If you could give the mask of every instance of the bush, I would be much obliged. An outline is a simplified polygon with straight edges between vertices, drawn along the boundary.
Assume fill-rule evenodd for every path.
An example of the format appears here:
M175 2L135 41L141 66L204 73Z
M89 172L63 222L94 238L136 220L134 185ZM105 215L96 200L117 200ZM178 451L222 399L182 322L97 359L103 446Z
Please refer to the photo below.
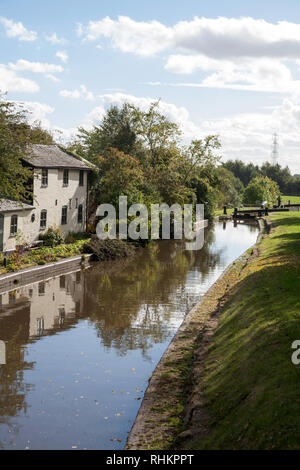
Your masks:
M244 196L244 203L250 205L260 205L262 202L267 201L268 205L273 205L277 203L278 198L280 195L280 191L278 185L273 181L267 177L258 176L250 181L245 191Z
M44 241L44 245L46 246L50 246L51 247L59 245L63 243L64 239L63 235L60 229L55 227L49 227L47 231L43 234L41 234L39 238Z
M90 238L90 234L85 232L69 232L67 236L65 238L65 243L70 244L68 243L73 243L79 240L84 240Z
M94 254L97 260L101 261L108 260L112 260L132 255L135 251L134 246L121 240L115 239L100 240L97 236L93 236L89 242L84 245L82 249L83 253L90 253Z

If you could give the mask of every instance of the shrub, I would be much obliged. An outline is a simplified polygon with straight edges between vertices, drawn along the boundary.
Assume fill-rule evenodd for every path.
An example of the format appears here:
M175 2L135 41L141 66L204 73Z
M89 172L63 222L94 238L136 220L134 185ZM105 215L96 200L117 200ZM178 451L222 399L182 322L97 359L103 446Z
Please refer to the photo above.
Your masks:
M260 204L265 201L270 205L276 204L279 196L280 196L280 191L278 185L273 181L267 177L258 176L250 181L245 191L244 196L244 203L250 205L255 205Z
M100 240L97 236L93 236L89 242L84 245L82 249L83 253L93 253L97 259L97 260L101 261L108 260L112 260L132 255L135 251L134 246L121 240L115 239Z
M60 229L55 227L49 227L47 231L43 234L41 234L39 238L44 241L44 245L47 246L53 247L54 246L60 245L64 240L63 235Z
M85 232L69 232L67 236L65 238L65 243L70 244L68 243L73 243L79 240L84 240L90 238L90 234Z

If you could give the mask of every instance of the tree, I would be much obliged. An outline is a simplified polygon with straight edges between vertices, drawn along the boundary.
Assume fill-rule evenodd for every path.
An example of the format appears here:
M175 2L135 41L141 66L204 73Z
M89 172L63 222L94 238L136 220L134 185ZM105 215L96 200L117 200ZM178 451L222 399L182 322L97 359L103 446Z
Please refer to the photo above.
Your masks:
M100 171L99 176L94 179L93 188L94 202L101 203L103 198L103 192L115 200L119 188L119 195L123 194L120 176L126 177L126 190L133 195L132 200L141 199L147 204L164 202L170 205L174 203L206 203L206 216L211 216L214 203L208 203L214 199L213 190L217 181L214 173L216 165L219 159L215 154L221 145L217 136L212 135L204 138L192 141L188 147L180 145L180 138L181 132L178 125L170 120L159 109L159 100L150 104L148 110L142 110L133 105L125 103L121 108L111 107L104 116L101 123L90 131L80 128L77 142L73 142L69 148L92 161L98 166ZM133 167L128 168L129 162L134 162L139 175L139 181L135 176ZM129 184L128 176L132 171L133 183ZM117 165L113 170L110 165ZM134 184L136 188L135 195L133 190ZM113 182L120 182L119 186Z
M18 109L14 103L6 101L3 96L0 96L0 197L6 197L18 200L27 200L30 196L26 184L31 175L31 170L23 167L22 160L27 150L27 146L29 142L29 138L26 126L25 111Z
M106 151L111 148L115 148L122 152L135 155L136 139L136 134L132 124L132 111L130 106L126 103L120 108L113 106L108 109L99 126L94 126L92 130L88 131L83 128L79 128L78 140L75 144L76 150L79 150L80 155L84 150L87 158L94 162L96 157L100 155L104 155Z
M243 200L244 191L245 189L240 179L235 177L234 174L222 166L217 168L216 173L218 180L217 188L218 194L218 205L221 206L225 205L227 206L238 207L242 204Z
M168 165L168 161L173 150L177 148L179 136L182 134L177 123L172 122L164 115L159 110L159 101L151 103L148 111L144 111L130 104L129 106L131 110L132 122L133 127L140 144L139 149L140 151L138 155L144 164L149 164L154 167L155 166Z
M288 167L283 168L278 164L274 165L268 162L265 162L261 167L261 174L268 177L277 183L279 187L281 192L285 194L288 189L289 184L293 178Z
M268 206L276 204L279 196L280 196L280 192L278 184L267 177L259 176L250 181L250 182L246 188L244 196L244 203L250 205L260 205L262 202L267 201Z
M41 122L39 121L35 121L31 126L27 126L29 127L29 139L31 144L36 144L51 145L55 144L55 142L52 133L47 130L43 128L42 129Z
M128 205L136 203L144 202L141 186L143 183L143 173L139 162L136 158L119 151L114 148L110 148L106 153L105 157L98 157L98 162L100 179L99 186L99 194L98 203L109 203L117 207L118 207L119 200L118 199L120 195L126 195L128 198Z
M247 164L240 160L236 160L234 161L230 160L224 163L223 162L223 166L233 173L235 176L241 180L244 186L246 186L249 184L250 180L261 174L259 167L251 163Z

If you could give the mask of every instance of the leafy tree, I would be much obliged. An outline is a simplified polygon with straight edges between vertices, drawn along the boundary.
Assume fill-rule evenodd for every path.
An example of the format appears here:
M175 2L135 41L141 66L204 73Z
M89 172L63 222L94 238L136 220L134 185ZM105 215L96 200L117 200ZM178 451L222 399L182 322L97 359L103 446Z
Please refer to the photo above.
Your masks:
M143 194L141 190L141 186L143 183L143 173L139 162L136 158L126 154L114 148L110 148L106 153L105 157L98 157L98 162L100 178L99 191L99 199L101 203L109 203L117 207L119 202L118 197L125 194L128 198L128 204L130 205L135 203L144 202Z
M88 131L81 127L79 130L78 140L73 145L78 148L73 149L79 151L78 154L86 153L86 157L92 161L96 162L95 158L100 155L104 155L109 148L115 148L122 152L129 154L135 154L136 142L136 135L132 123L132 111L130 106L126 103L122 107L112 106L106 113L99 126L94 126L92 130Z
M281 192L285 194L288 188L289 184L293 178L288 167L283 168L278 164L274 165L268 162L265 162L261 167L260 171L262 175L267 176L278 184L279 187Z
M25 131L26 125L25 114L24 110L17 109L14 103L6 101L3 96L0 96L0 197L6 197L18 200L27 200L30 196L26 184L31 175L31 171L23 167L21 159L25 155L29 141L28 132Z
M267 177L259 176L250 181L250 182L246 188L244 196L244 203L250 205L255 205L260 204L266 200L269 206L277 203L278 197L280 196L280 192L278 184Z
M100 172L93 185L94 204L103 202L103 197L109 202L115 201L120 194L130 194L133 202L159 203L164 202L170 205L174 203L207 202L207 214L212 214L213 203L209 209L208 201L213 198L213 190L217 180L214 174L216 164L220 159L214 154L220 147L219 139L213 135L193 142L187 147L180 146L180 137L181 133L178 125L170 120L159 111L159 101L152 103L146 111L129 104L124 104L121 108L113 107L109 109L99 125L88 131L81 128L77 140L69 148L92 161L99 167ZM132 173L132 181L128 178Z
M216 173L218 180L217 188L218 194L218 205L221 206L225 205L234 207L238 207L242 204L243 200L244 191L245 189L240 179L235 177L234 174L222 166L217 168Z
M230 160L224 163L223 162L223 166L233 173L235 177L239 178L242 182L245 187L249 184L250 180L261 174L258 166L256 166L252 163L246 164L242 161L240 160L236 160L234 161Z
M172 122L164 115L159 110L159 101L151 103L148 111L144 111L132 105L129 105L132 115L132 123L136 134L140 144L138 156L142 159L144 164L147 163L154 167L155 166L167 165L172 152L177 148L179 136L182 135L178 125Z
M55 144L55 142L52 134L47 130L43 128L42 129L41 123L40 121L36 121L30 126L28 126L29 140L31 144L36 144L51 145Z
M250 180L260 175L263 176L267 176L278 184L281 192L285 194L295 194L299 192L300 186L296 183L297 179L292 176L288 167L283 167L279 164L274 165L269 162L262 163L262 167L256 166L251 163L246 164L240 160L236 160L234 161L230 160L222 164L223 166L233 173L236 177L240 179L245 186L249 185Z

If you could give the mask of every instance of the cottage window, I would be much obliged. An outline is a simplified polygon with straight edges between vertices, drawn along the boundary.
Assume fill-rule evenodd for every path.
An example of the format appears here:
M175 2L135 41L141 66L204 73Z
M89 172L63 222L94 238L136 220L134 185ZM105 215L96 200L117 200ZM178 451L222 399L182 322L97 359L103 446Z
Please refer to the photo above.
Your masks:
M64 169L63 172L63 186L68 186L69 182L69 171L68 169Z
M65 289L66 283L66 279L65 275L61 275L60 278L60 289Z
M18 228L18 216L16 215L12 215L11 218L10 231L10 235L12 236L16 236Z
M16 301L16 293L12 291L13 292L9 292L9 304L14 304Z
M42 169L42 175L41 186L43 187L47 187L48 185L48 170L46 169Z
M79 172L79 186L84 186L84 172L85 171L81 170Z
M67 206L63 206L62 208L62 212L61 225L66 225L67 223L67 212L68 208Z
M37 319L37 335L40 336L43 334L44 330L44 318L42 317Z
M40 296L45 295L45 284L46 283L43 282L39 283L38 288L38 295Z
M81 203L78 207L78 223L82 223L83 219L83 206Z
M65 319L65 308L59 308L59 319L58 317L59 326L62 327L64 323Z
M42 210L41 212L40 223L40 229L43 230L46 228L47 220L47 212L46 210Z
M72 207L72 199L69 199L69 209L73 208Z

